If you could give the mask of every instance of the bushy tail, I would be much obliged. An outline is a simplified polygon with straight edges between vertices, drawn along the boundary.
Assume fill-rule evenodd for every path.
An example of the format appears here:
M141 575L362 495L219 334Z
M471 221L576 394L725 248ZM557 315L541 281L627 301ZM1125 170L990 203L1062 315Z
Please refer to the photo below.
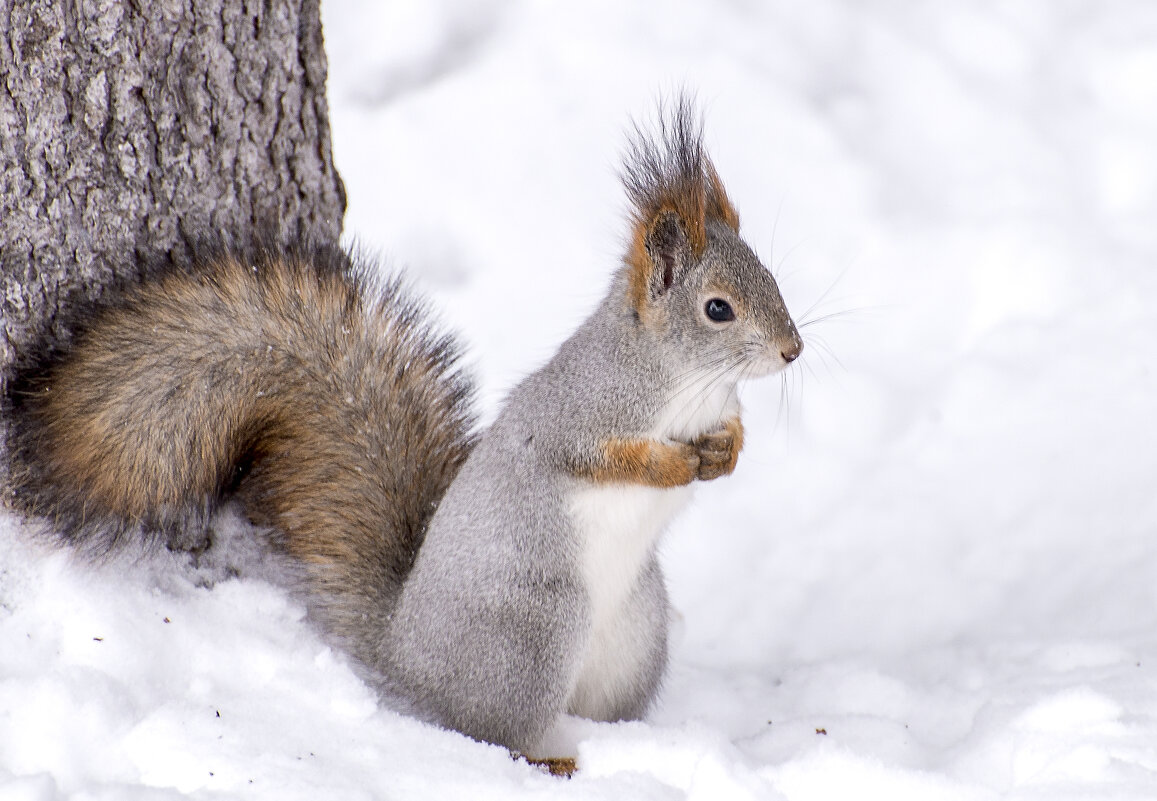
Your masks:
M198 256L192 268L161 268L86 315L68 348L17 374L8 393L10 478L15 504L25 512L44 517L73 542L102 550L137 532L171 533L198 522L226 497L239 497L251 519L278 532L286 550L304 564L311 595L327 628L340 637L359 637L371 616L387 614L410 567L436 505L472 447L471 385L457 370L458 351L451 339L432 330L423 309L393 281L382 284L337 246L304 245L295 250L256 247L244 254L218 249Z

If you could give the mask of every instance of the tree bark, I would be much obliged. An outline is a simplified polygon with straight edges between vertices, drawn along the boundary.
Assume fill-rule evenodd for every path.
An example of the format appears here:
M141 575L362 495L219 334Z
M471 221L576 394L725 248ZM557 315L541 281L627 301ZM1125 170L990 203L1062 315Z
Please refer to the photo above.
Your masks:
M325 89L327 71L317 0L0 0L0 311L4 338L0 342L0 374L4 374L28 343L64 335L55 320L61 304L79 297L95 297L118 275L133 269L134 257L161 252L181 258L190 242L210 231L241 241L259 227L286 239L301 235L338 237L345 204L344 191L333 164Z

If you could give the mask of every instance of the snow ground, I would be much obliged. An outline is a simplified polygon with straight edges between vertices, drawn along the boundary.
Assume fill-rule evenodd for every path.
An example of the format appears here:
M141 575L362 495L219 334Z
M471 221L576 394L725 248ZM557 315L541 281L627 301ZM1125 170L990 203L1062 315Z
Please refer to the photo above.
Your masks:
M810 320L806 358L786 378L752 385L744 394L748 444L735 477L703 487L664 545L673 598L683 617L663 700L645 724L570 724L582 770L569 782L540 775L496 750L386 712L302 620L301 606L250 568L239 580L154 558L90 568L30 543L15 521L0 517L0 799L432 798L1147 799L1157 796L1157 163L1157 7L1144 2L772 3L581 3L325 0L335 152L351 197L345 230L411 273L468 341L489 411L518 377L542 361L598 300L621 247L623 203L614 172L629 117L649 114L658 93L687 85L702 99L713 156L742 216L745 237L774 266L791 309ZM240 544L232 557L249 569L255 560Z

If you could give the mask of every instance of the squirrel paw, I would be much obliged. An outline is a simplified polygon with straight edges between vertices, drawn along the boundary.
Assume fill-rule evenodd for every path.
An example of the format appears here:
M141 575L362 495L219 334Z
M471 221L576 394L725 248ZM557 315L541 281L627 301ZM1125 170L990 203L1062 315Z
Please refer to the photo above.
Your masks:
M678 476L671 485L685 485L690 483L700 476L703 466L701 450L694 444L679 443L675 446L676 456L674 461L678 466L672 472Z
M738 418L733 418L727 422L722 429L702 435L691 444L698 452L699 462L697 476L700 480L711 480L732 473L735 468L740 450L743 444L743 428Z
M576 759L567 757L533 758L518 754L511 754L514 759L520 759L552 776L570 779L578 769Z

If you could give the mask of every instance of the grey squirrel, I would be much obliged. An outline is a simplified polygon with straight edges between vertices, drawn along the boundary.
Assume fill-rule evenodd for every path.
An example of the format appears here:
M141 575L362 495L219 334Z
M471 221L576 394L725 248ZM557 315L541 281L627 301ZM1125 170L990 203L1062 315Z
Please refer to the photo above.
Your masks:
M687 502L694 482L732 473L744 437L735 385L782 369L799 356L803 345L771 274L739 236L739 219L702 144L701 124L689 101L679 98L651 134L636 128L622 174L632 208L628 249L604 299L547 364L513 389L492 425L475 435L471 385L457 367L458 347L430 326L423 308L396 284L372 279L372 267L331 244L213 248L198 253L190 266L154 265L98 307L79 310L74 341L55 352L34 354L12 380L6 400L11 505L23 513L49 519L69 542L100 552L131 536L178 537L201 528L224 499L233 498L299 564L310 615L390 704L478 739L528 753L563 713L610 721L642 717L657 694L667 660L668 602L655 542L670 519Z

